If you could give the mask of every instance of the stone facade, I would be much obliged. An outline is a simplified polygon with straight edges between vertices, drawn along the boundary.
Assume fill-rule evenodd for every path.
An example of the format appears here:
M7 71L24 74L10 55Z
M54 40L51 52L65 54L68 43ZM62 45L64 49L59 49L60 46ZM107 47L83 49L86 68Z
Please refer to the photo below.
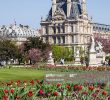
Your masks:
M52 7L50 11L47 19L45 20L42 19L41 24L41 28L42 26L43 33L42 38L43 36L44 41L48 41L50 44L61 45L66 46L71 48L72 46L76 51L76 47L80 46L85 50L90 42L90 37L93 31L93 26L92 28L91 20L88 16L86 10L86 1L84 0L81 2L78 0L52 0Z
M96 23L93 23L91 18L89 18L86 9L86 0L52 0L52 6L50 10L47 18L45 19L42 18L41 21L41 27L43 32L42 35L43 39L51 44L58 45L62 45L67 47L74 48L75 52L76 50L77 52L76 47L80 46L84 49L82 50L86 50L88 46L89 45L91 40L90 38L93 33L96 37L96 33L103 34L108 34L110 37L110 26L105 25Z

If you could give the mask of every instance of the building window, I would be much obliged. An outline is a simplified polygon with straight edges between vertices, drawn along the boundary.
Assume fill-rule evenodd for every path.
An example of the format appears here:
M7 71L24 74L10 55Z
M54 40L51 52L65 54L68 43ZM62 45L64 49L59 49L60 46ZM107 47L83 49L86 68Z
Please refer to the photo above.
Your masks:
M53 37L54 44L56 44L56 37Z
M46 27L46 34L48 34L48 27Z
M56 27L58 28L58 33L60 33L60 26Z
M46 42L48 42L48 37L46 37Z
M66 27L62 26L63 33L65 33L65 28Z
M53 29L54 34L56 34L56 28L54 26Z
M61 42L60 37L57 37L58 41L58 44L62 43Z
M65 36L62 36L63 44L65 44Z
M72 36L72 43L74 43L74 36Z
M71 32L73 32L73 26L71 26Z

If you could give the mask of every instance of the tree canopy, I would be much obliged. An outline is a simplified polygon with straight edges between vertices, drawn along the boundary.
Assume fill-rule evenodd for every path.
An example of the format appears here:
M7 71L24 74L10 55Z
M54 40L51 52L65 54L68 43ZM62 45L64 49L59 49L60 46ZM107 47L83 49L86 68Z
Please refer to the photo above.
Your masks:
M68 47L58 46L52 46L52 50L53 54L55 60L58 61L62 58L66 59L65 60L69 58L72 58L72 53L73 53L71 49L70 51Z
M38 37L31 37L29 38L28 38L26 42L21 45L20 50L24 59L25 59L25 58L30 60L35 63L36 62L40 60L47 60L48 58L49 51L51 50L51 45L50 47L49 43L42 42L44 41L40 38Z
M15 43L10 40L0 40L0 59L3 60L7 60L16 58L16 53L17 55L16 50L17 52L17 46L14 44Z

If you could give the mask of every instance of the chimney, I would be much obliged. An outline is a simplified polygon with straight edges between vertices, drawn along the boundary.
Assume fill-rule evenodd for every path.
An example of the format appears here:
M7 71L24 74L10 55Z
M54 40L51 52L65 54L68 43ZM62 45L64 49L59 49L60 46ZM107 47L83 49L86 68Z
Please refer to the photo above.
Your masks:
M86 6L86 0L82 0L81 4L82 6L82 13L83 15L87 15Z
M52 0L52 17L53 17L56 10L56 0Z
M67 0L67 17L71 16L70 15L71 5L71 0Z

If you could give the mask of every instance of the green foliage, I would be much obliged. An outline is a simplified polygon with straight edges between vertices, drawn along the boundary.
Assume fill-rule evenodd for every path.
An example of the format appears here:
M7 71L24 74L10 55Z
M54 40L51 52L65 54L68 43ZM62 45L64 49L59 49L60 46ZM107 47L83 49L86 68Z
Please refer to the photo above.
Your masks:
M105 83L102 83L98 84L98 82L92 84L88 82L82 83L69 82L65 82L49 83L45 83L41 81L37 80L36 81L34 80L24 82L20 80L16 81L18 82L14 82L12 81L7 84L12 84L6 86L7 83L5 83L1 85L0 94L0 100L109 100L108 98L110 94L109 91L109 85ZM103 88L103 89L101 88L102 86Z
M53 55L56 61L58 61L62 58L67 59L71 59L72 55L72 50L68 50L70 49L68 47L58 46L52 46L52 49Z
M17 52L16 52L17 50L17 46L10 40L0 40L0 59L3 60L7 60L16 58Z
M52 47L48 44L50 43L44 43L42 39L38 37L31 37L27 39L27 43L26 41L23 45L22 43L21 49L22 57L24 59L21 59L25 62L29 60L31 61L29 62L32 62L32 59L29 58L29 51L33 49L39 49L41 52L41 60L45 60L43 61L47 60L49 52L51 48ZM19 57L21 56L20 54ZM33 63L29 63L31 64Z
M106 56L106 58L104 59L109 60L110 58L110 56Z
M33 48L35 48L39 49L43 51L48 47L49 49L50 45L48 43L44 43L42 39L38 37L31 37L26 40L28 41L24 43L24 51L28 51Z

